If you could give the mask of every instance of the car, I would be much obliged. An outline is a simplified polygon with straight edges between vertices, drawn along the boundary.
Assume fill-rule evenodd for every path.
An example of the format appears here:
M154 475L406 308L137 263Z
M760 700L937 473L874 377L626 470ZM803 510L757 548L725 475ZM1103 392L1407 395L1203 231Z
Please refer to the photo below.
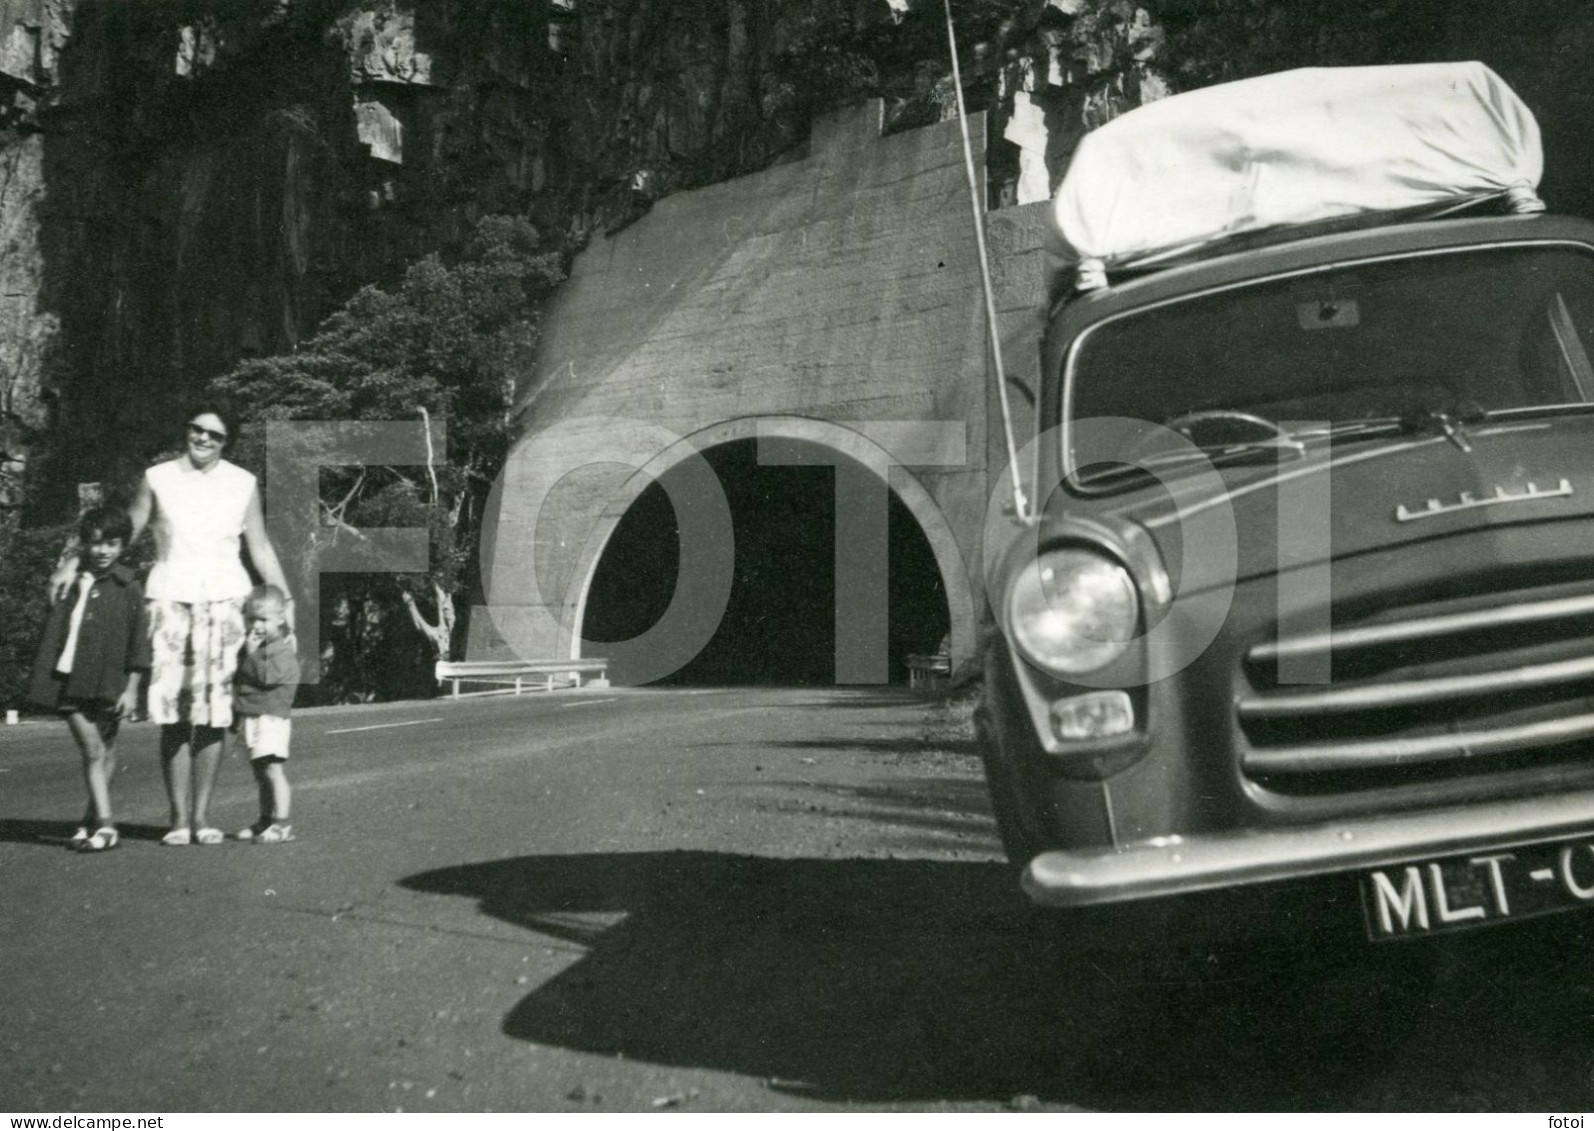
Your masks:
M1082 927L1142 918L1145 932L1230 933L1290 927L1355 933L1376 942L1417 938L1594 905L1594 223L1544 213L1516 176L1537 182L1536 131L1523 141L1527 112L1489 71L1472 63L1450 68L1379 68L1449 96L1455 75L1487 88L1479 104L1507 112L1447 119L1461 131L1516 116L1517 145L1485 192L1459 161L1454 201L1390 197L1386 152L1348 135L1297 144L1370 150L1366 198L1337 213L1306 193L1292 197L1298 216L1235 224L1218 209L1203 239L1143 240L1122 258L1077 237L1073 257L1093 284L1053 308L1044 341L1035 435L1026 446L1031 504L987 546L990 596L978 738L1002 843L1030 900ZM1218 143L1213 165L1232 168L1234 147L1259 153L1254 121L1219 129L1225 107L1291 113L1290 97L1332 99L1335 75L1318 70L1259 94L1255 79L1140 124L1130 112L1114 158L1075 161L1057 204L1065 247L1083 194L1105 192L1120 247L1143 235L1122 213L1157 187L1118 185L1123 147ZM1180 185L1150 210L1179 212ZM1186 143L1173 136L1180 117L1197 124Z

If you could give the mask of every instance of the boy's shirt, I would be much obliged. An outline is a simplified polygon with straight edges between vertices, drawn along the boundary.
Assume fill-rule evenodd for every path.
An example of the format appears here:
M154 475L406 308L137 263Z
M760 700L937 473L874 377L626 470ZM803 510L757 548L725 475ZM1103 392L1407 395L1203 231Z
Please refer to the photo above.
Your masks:
M76 586L70 597L52 607L31 675L28 700L47 709L56 707L62 699L114 701L122 695L129 671L150 669L151 655L142 589L129 568L115 564L104 574L93 578L86 595ZM58 673L76 610L82 608L68 672Z
M240 660L234 679L234 712L240 715L289 717L300 674L300 670L292 637L280 636L260 645L252 651L246 650Z

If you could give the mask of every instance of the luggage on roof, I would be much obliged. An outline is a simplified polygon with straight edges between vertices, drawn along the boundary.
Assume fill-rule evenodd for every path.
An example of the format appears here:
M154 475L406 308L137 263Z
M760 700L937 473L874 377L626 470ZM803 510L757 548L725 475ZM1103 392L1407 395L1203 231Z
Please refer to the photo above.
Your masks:
M1543 210L1536 191L1543 169L1538 123L1516 94L1485 64L1469 62L1396 66L1301 69L1195 90L1141 106L1089 133L1080 143L1053 203L1051 261L1053 271L1076 270L1081 290L1104 285L1106 270L1148 265L1234 234L1368 213L1457 204L1503 195L1518 212Z

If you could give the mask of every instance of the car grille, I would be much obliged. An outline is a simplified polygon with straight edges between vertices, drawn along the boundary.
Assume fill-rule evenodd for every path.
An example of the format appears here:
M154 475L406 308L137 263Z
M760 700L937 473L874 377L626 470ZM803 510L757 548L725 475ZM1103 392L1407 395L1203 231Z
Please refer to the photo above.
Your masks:
M1314 794L1425 785L1487 775L1526 773L1535 776L1594 773L1594 588L1585 585L1500 592L1450 602L1401 608L1318 633L1279 636L1248 648L1236 701L1242 772L1250 779L1282 793ZM1331 677L1326 683L1279 686L1280 663L1318 660L1328 652Z

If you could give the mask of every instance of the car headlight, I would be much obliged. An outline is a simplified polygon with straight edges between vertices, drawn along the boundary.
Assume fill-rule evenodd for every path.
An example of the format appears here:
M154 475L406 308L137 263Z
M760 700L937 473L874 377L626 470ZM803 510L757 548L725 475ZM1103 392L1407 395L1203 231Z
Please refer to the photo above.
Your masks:
M1138 620L1138 595L1129 573L1118 563L1096 552L1072 548L1044 552L1020 571L1009 592L1009 616L1015 642L1032 661L1051 672L1064 676L1095 671L1122 655L1134 636Z

